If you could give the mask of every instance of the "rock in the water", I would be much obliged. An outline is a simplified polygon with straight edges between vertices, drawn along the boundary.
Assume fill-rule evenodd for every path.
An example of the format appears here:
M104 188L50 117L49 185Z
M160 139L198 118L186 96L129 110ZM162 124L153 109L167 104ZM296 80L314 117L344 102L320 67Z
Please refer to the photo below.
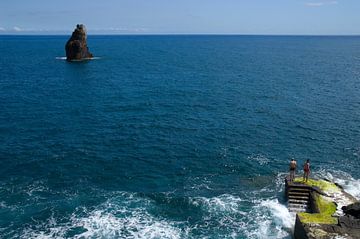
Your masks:
M71 37L67 42L65 47L67 60L69 61L76 60L84 60L92 58L93 56L89 51L89 50L87 46L87 34L85 26L82 24L78 24L73 32Z
M356 202L356 203L351 204L347 206L342 207L343 212L348 215L350 215L358 219L360 219L360 202Z

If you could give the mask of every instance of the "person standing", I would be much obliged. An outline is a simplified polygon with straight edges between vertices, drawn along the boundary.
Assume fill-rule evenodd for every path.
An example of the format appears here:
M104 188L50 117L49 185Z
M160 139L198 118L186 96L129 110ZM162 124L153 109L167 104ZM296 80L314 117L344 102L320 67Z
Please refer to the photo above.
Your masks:
M310 163L309 161L311 160L307 159L304 165L303 171L304 170L303 180L304 182L306 181L307 183L308 179L310 172Z
M290 162L290 182L293 182L295 178L295 173L297 164L294 158L292 158Z

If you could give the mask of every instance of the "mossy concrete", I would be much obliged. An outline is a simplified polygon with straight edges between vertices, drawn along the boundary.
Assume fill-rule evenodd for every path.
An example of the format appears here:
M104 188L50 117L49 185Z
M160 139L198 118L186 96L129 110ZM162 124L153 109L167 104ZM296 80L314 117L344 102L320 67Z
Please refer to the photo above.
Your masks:
M298 214L300 219L302 223L306 223L327 224L337 224L339 220L335 217L333 217L333 215L336 211L337 208L335 203L331 201L323 196L318 194L314 194L313 199L315 204L318 211L319 212L313 213L300 213Z
M325 193L330 193L341 192L341 189L334 183L325 180L319 179L321 180L309 179L307 180L309 181L303 181L303 178L297 177L299 178L295 178L294 182L297 183L301 183L308 186L315 187L319 189Z
M352 196L346 193L340 186L325 180L318 180L310 179L306 182L303 182L303 178L296 178L294 182L290 182L286 178L286 191L292 188L308 188L311 190L310 197L310 202L311 213L302 212L297 214L295 223L294 236L295 239L314 239L343 238L353 238L360 239L360 222L356 221L356 218L348 218L348 215L344 216L342 214L338 214L337 207L342 204L348 205L354 200Z
M312 213L299 213L299 218L302 223L328 224L337 224L338 222L337 218L333 216L337 209L336 205L331 199L317 193L312 193L311 196L312 203L314 206ZM335 184L325 180L319 179L321 180L309 179L303 182L303 178L299 177L294 179L294 183L299 183L319 190L325 194L341 192L341 189Z

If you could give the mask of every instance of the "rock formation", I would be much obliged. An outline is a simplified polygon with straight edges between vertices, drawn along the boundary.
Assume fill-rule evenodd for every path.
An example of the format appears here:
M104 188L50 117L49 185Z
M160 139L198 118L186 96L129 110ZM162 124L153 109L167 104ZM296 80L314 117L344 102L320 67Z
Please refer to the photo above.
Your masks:
M356 202L356 203L351 204L347 206L343 206L342 209L345 214L350 215L358 219L360 219L360 202Z
M65 47L67 60L72 61L77 60L77 61L89 59L93 57L93 56L89 51L88 47L87 46L87 34L85 26L82 24L78 24L73 32L71 37L70 38L67 42Z
M344 191L340 186L325 180L315 180L311 179L307 182L302 182L302 178L296 178L294 182L289 182L289 176L285 180L286 192L288 199L288 205L290 205L295 195L301 195L301 197L305 197L305 189L311 191L307 195L308 201L308 209L304 212L299 211L296 215L294 234L294 239L320 239L339 238L360 239L360 202L356 201L356 199ZM347 205L342 207L340 213L338 207L342 204ZM295 200L299 202L302 200Z

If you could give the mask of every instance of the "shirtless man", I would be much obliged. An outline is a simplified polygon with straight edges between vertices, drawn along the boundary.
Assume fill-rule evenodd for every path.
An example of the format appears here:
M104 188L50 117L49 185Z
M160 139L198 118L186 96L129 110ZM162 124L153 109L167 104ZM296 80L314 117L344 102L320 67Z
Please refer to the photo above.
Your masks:
M292 158L290 164L290 182L293 182L295 178L295 173L297 164L294 158Z
M307 183L310 172L310 166L309 159L305 162L304 167L303 171L304 170L303 180L304 182L306 181Z

